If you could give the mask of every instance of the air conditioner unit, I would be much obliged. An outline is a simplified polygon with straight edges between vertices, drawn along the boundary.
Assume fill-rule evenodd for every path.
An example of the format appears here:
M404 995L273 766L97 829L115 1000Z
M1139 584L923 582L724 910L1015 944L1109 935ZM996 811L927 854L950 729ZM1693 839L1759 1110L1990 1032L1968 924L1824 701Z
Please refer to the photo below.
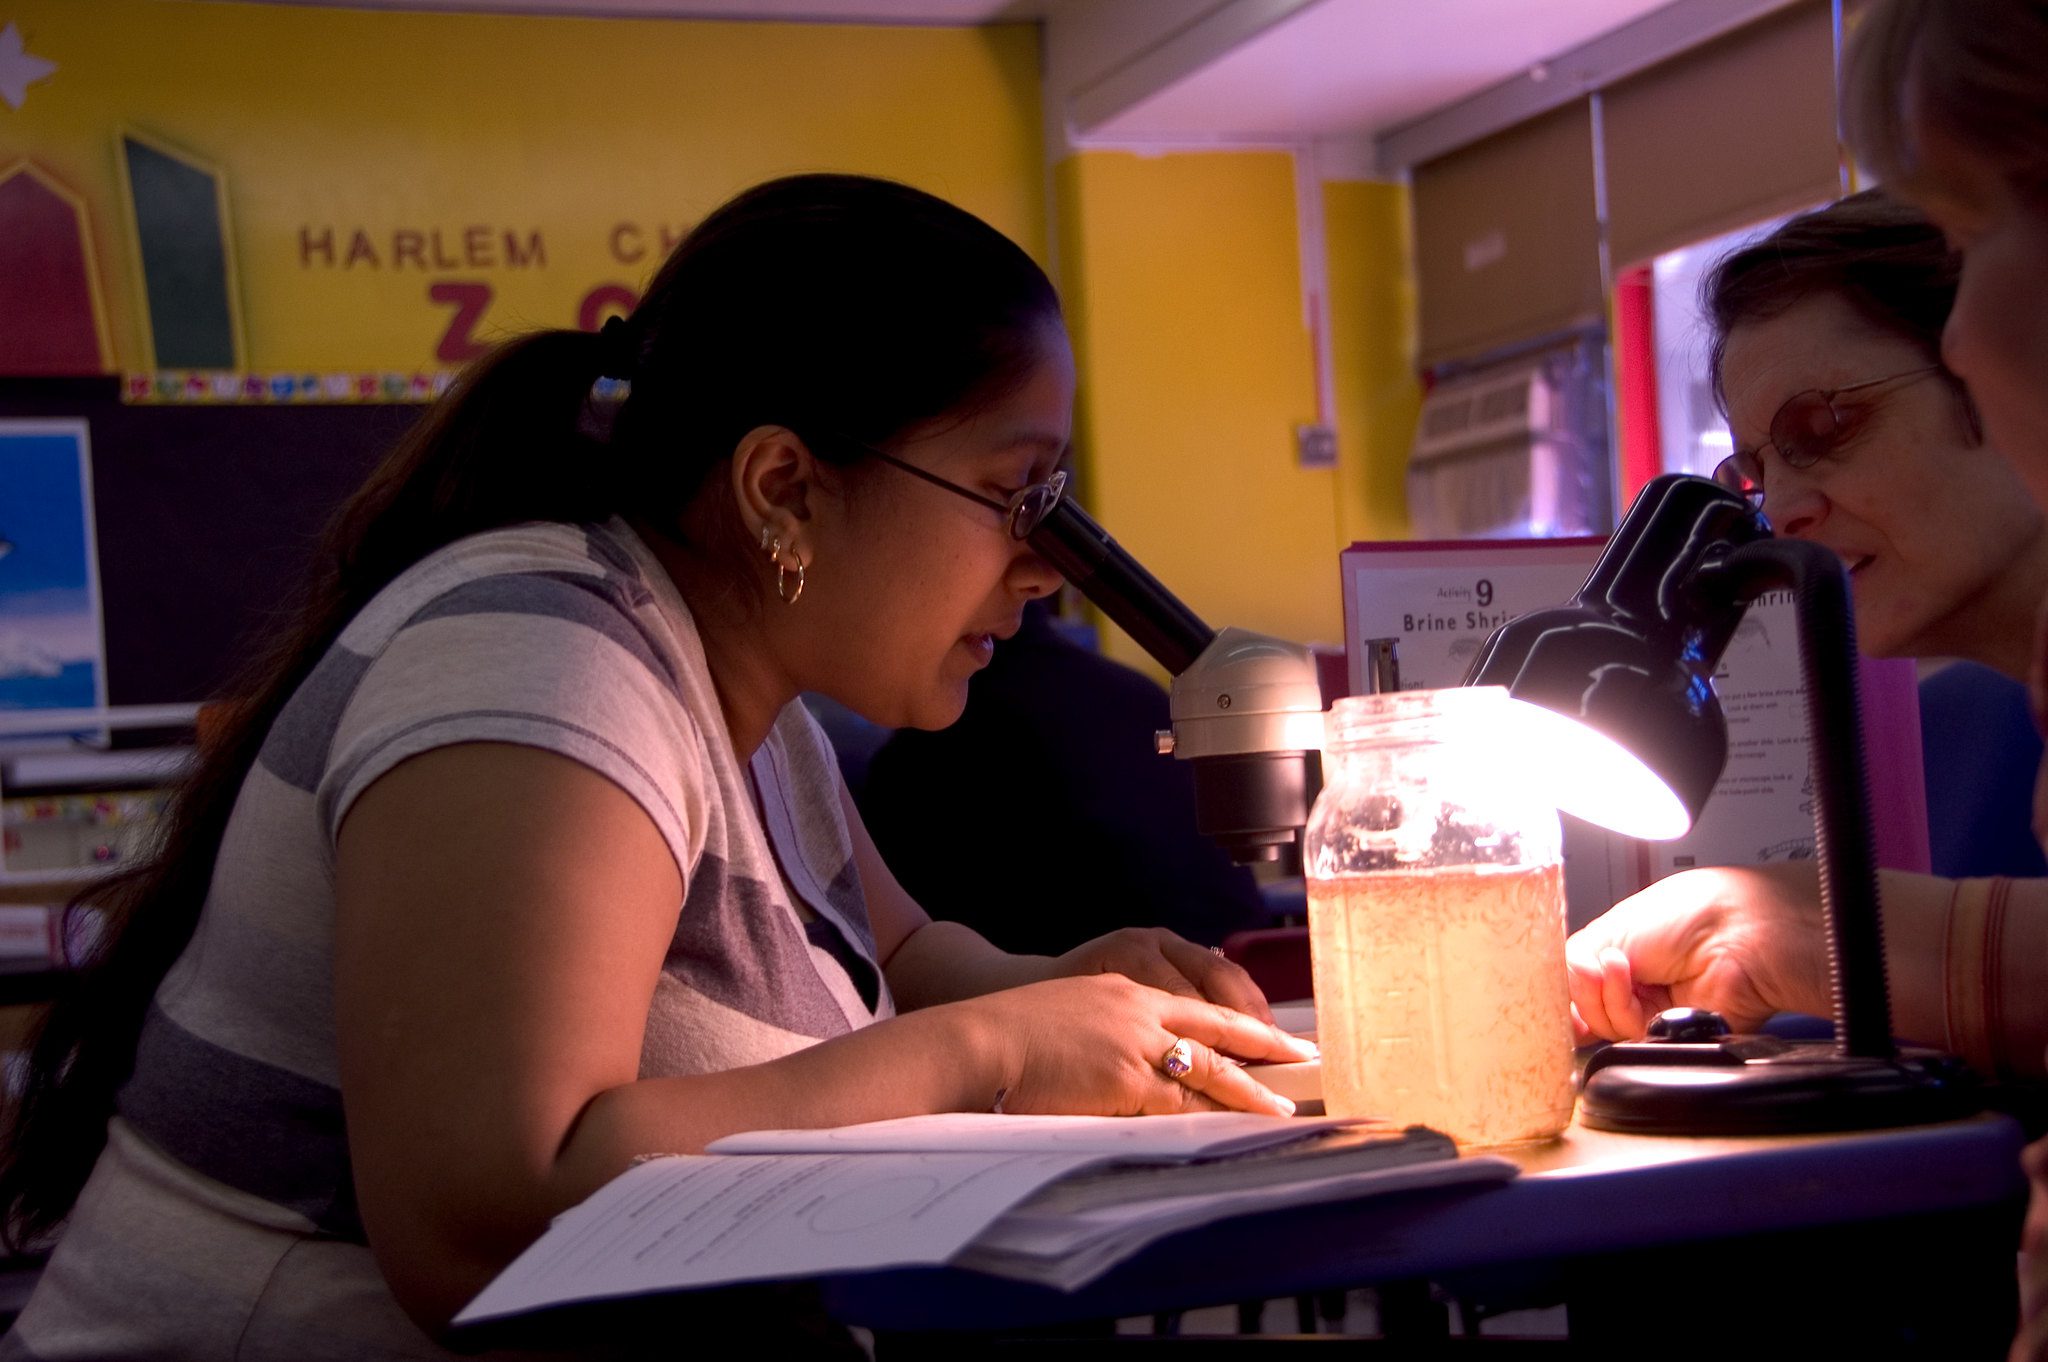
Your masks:
M1550 433L1555 395L1541 365L1532 364L1513 369L1452 380L1436 387L1423 402L1412 458L1418 464L1508 442L1524 444L1532 438Z
M1611 483L1605 427L1604 364L1596 343L1575 340L1547 351L1448 378L1428 394L1420 412L1407 481L1412 534L1422 539L1517 538L1606 533L1612 528Z

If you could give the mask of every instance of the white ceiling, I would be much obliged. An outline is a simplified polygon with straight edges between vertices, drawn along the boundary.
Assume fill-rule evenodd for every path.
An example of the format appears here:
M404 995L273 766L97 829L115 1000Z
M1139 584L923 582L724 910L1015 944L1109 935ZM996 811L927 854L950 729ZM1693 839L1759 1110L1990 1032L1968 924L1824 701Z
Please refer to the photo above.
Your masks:
M1194 72L1083 131L1088 141L1176 142L1227 139L1284 141L1373 134L1432 112L1662 6L1668 0L1315 0ZM1061 0L342 0L358 7L708 19L958 25L1039 20L1054 12ZM1219 8L1217 0L1145 0L1146 6L1193 16ZM336 0L281 0L286 3L332 3Z
M1285 141L1379 132L1443 107L1556 56L1667 3L1663 0L1320 0L1252 38L1192 75L1087 130L1089 138L1184 140L1223 129L1237 136Z
M290 3L361 8L462 11L561 15L929 25L968 25L1041 19L1046 9L1046 0L255 0L259 3Z

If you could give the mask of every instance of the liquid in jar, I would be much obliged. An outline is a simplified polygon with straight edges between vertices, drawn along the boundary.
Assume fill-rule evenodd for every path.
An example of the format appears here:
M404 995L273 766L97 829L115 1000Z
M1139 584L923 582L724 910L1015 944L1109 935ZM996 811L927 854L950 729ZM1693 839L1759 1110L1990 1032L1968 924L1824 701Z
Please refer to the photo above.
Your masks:
M1571 1029L1564 953L1562 869L1553 862L1531 866L1476 865L1379 871L1308 879L1309 917L1325 1108L1332 1115L1382 1116L1438 1129L1463 1145L1495 1145L1553 1137L1569 1124L1573 1110Z

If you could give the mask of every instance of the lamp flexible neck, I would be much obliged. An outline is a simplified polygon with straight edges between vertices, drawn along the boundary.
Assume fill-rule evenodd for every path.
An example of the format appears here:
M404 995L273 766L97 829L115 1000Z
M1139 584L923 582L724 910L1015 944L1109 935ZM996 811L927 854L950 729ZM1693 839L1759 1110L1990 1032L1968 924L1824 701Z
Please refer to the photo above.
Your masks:
M1838 1054L1884 1059L1895 1056L1859 700L1855 634L1846 572L1837 554L1814 542L1777 538L1747 543L1704 565L1694 574L1694 589L1744 606L1768 590L1789 587L1794 593L1806 694L1806 720L1816 797L1816 844L1822 907L1836 1017Z

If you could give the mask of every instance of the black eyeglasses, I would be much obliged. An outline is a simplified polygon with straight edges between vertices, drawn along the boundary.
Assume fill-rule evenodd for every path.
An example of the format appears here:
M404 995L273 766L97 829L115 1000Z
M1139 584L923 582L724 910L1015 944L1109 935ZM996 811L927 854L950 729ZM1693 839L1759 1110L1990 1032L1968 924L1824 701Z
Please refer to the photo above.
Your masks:
M1021 488L1002 502L986 497L885 452L865 445L855 446L885 463L1002 515L1010 536L1017 541L1026 540L1063 499L1069 476L1065 469L1057 470L1046 479Z
M1770 447L1789 468L1805 469L1830 455L1859 429L1863 412L1857 408L1841 409L1835 403L1838 397L1940 372L1941 365L1929 365L1828 390L1805 390L1788 397L1772 417L1767 445L1735 452L1715 466L1713 480L1759 505L1764 497L1764 472L1760 457L1763 448Z

